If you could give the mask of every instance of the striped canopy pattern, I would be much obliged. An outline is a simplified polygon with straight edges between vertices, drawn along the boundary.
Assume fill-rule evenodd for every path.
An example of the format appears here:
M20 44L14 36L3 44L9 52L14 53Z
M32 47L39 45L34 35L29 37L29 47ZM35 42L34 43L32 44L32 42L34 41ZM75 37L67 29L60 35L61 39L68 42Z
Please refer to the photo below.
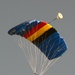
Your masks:
M39 48L42 53L44 53L44 54L49 60L53 60L52 59L60 57L67 49L67 47L64 40L56 30L55 28L46 22L42 21L34 20L30 20L32 21L27 21L18 25L14 27L8 31L8 34L13 35L20 35L20 36L25 38L31 42Z

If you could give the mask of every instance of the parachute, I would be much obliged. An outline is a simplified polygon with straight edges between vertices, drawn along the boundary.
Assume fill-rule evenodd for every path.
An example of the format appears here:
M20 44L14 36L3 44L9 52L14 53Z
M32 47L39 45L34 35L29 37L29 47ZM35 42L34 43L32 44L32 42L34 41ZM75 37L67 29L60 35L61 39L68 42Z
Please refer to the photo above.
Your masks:
M21 48L24 52L32 69L34 73L34 75L43 75L54 62L61 57L63 53L67 50L67 46L64 39L60 36L59 32L57 32L57 30L51 25L49 25L51 24L43 21L41 21L34 19L36 20L32 20L26 21L25 22L18 25L9 30L8 33L10 35L17 35L18 38L19 36L19 41L18 43ZM25 52L28 51L28 54Z

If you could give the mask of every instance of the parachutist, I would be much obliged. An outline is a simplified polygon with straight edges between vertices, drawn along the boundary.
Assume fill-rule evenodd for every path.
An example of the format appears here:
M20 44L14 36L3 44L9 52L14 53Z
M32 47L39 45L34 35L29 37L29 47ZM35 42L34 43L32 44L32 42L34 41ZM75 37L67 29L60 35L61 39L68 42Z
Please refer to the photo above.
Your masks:
M35 72L34 75L37 75Z

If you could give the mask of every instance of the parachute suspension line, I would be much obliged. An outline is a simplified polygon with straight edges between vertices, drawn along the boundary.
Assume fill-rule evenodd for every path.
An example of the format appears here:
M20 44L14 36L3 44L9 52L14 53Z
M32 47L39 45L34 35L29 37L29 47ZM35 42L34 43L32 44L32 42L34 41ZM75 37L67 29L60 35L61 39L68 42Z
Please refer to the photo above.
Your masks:
M39 64L38 63L39 66L38 70L40 70L37 72L41 75L43 71L43 70L46 66L48 63L48 58L47 58L42 52L38 53L39 54L38 59L40 55L41 60L40 58L38 62ZM42 49L44 46L45 45L42 45ZM39 51L41 50L36 50ZM46 35L45 34L45 36L46 36ZM48 43L49 43L49 42L48 41ZM47 49L46 48L46 50L47 50Z
M34 49L30 44L28 44L32 47L28 50L31 50L29 52L29 56L31 53L30 59L31 57L30 63L32 60L31 66L32 64L34 74L36 71L36 57L37 59L36 54L36 47L34 45ZM30 39L32 40L34 38L31 37ZM29 31L29 36L31 34ZM35 36L36 38L36 35Z
M41 68L40 74L42 75L43 74L51 67L53 63L56 62L58 59L51 59L51 60L48 60L48 58L45 58L43 63L42 63L42 68ZM55 44L55 43L52 43L50 50L50 49L48 54L47 57L50 55L51 51ZM54 57L56 55L56 52L55 51L51 58ZM51 41L51 37L50 40L47 42L49 44L50 41ZM48 46L46 46L46 50L47 50ZM58 49L56 50L57 51ZM46 51L45 51L46 54ZM42 61L41 62L42 62Z
M43 70L42 73L43 74L47 71L56 60L57 59L49 59L51 60L47 62L47 64ZM51 52L51 50L54 46L55 43L53 43L51 47L47 56L48 57Z
M25 56L26 55L26 58L28 61L35 75L37 75L37 72L39 75L43 75L53 65L54 62L56 62L58 59L52 59L52 60L48 60L48 58L33 44L29 41L28 40L22 37L18 36L19 37L19 39L17 39L17 42L19 46L22 50ZM52 48L53 48L54 45L54 43L51 46L49 53L50 54ZM50 40L47 43L49 43L51 41L51 37ZM42 48L45 47L42 45ZM48 48L48 46L46 46L46 48ZM35 38L37 34L35 35ZM32 39L32 38L31 38ZM34 45L34 46L33 45ZM34 47L34 48L33 48ZM34 50L33 50L34 49ZM47 50L47 49L46 50Z
M49 24L54 21L58 19L56 18L55 17L52 21L48 22Z
M36 74L41 75L43 75L55 62L60 58L54 59L49 60L48 58L50 54L53 47L54 47L55 43L50 44L50 48L51 47L47 56L44 55L44 53L43 53L38 49L40 48L38 48L32 43L23 37L19 36L18 35L19 39L17 41L19 46L23 51L24 55L26 55L26 60L27 58L28 62L30 65L34 73L34 75L38 75ZM55 56L58 50L60 50L59 47L57 49L53 54L51 58ZM47 52L49 46L47 45L46 45L45 49L46 47L45 54ZM30 38L32 39L31 40L34 38L36 38L36 37L38 33L36 32L35 36ZM52 38L50 38L48 42L47 40L46 43L49 44ZM46 34L44 38L42 36L42 39L45 39L46 38ZM42 50L44 47L44 43L42 46ZM32 32L29 32L29 36L31 33ZM36 40L34 43L36 44ZM34 31L37 29L33 30ZM39 40L38 41L39 43ZM60 40L59 41L60 43Z
M55 58L57 59L53 59L49 61L47 65L44 69L42 74L44 74L55 62L60 58Z
M38 60L38 57L39 55L38 55L40 52L38 52L37 47L35 45L34 46L32 44L30 44L30 40L29 43L26 42L24 42L24 40L22 41L23 43L28 43L24 45L27 45L26 47L28 48L27 51L28 51L28 54L29 56L26 56L27 57L27 59L29 62L31 66L34 73L36 73L37 61ZM36 38L36 36L37 34L36 33L34 38ZM31 37L31 40L34 39ZM29 34L31 34L30 31ZM35 49L33 50L33 49ZM24 38L25 39L25 38ZM34 47L34 48L33 48ZM26 55L26 54L25 55ZM29 57L29 58L28 58Z
M45 56L42 52L41 53L39 49L38 51L35 45L35 52L36 62L35 61L36 66L36 71L34 71L34 74L37 74L37 71L39 75L40 75L44 74L48 69L50 65L51 68L52 63L55 62L56 59L51 60L47 60L49 59L47 58L49 55L51 51L51 50L53 47L55 43L53 43L49 51L49 53L47 57ZM51 40L51 39L47 42L48 44ZM44 47L42 44L42 49ZM36 39L36 35L37 35L36 33L35 37ZM48 46L45 47L48 48ZM46 50L47 52L47 49ZM41 59L40 60L40 58L41 58ZM37 65L36 63L37 62Z
M50 60L50 63L49 61L48 65L41 74L42 75L54 64L60 57L55 59Z
M35 63L36 63L36 54L35 54L36 53L36 47L34 46L35 49L33 50L33 47L32 44L29 43L28 45L30 45L28 46L28 55L31 55L31 56L29 56L29 57L31 60L29 60L30 62L32 67L33 67L33 72L36 72L36 64ZM32 34L29 32L29 35ZM31 40L34 39L31 37ZM29 47L29 46L31 46ZM30 41L29 41L30 42ZM30 49L29 49L30 48ZM35 51L34 50L35 50Z
M37 62L38 58L37 60L38 56L38 51L36 46L33 48L35 48L34 51L35 52L34 55L35 53L34 58L35 58L34 61L35 66L34 69L34 74L36 74L37 70ZM35 39L37 35L37 34L37 31L34 37ZM34 30L35 31L36 31L38 27ZM35 41L35 43L36 43L36 42Z
M31 46L31 48L27 50L31 50L29 51L29 56L31 54L32 56L29 57L31 58L30 63L32 61L32 63L31 64L33 68L33 71L35 73L36 72L37 60L38 57L37 56L38 54L37 54L38 52L37 52L38 51L35 45L34 48L33 48L34 47L29 44ZM33 38L31 37L31 41L33 38L36 38L36 36L37 34L35 34L35 37L33 37ZM29 33L30 35L31 33ZM34 50L33 49L34 49Z
M31 42L22 37L18 36L17 39L18 37L20 38L16 40L16 38L15 41L17 41L17 42L19 46L22 50L24 54L25 56L26 54L26 60L27 58L28 62L30 65L34 73L34 75L37 75L38 72L39 75L43 75L54 63L55 62L59 59L48 60L48 58L39 50L38 49L34 44L34 47L33 44ZM51 50L53 46L52 44L50 51L51 51ZM50 39L48 43L52 40ZM33 46L34 48L34 49L33 51ZM42 45L42 47L43 47L43 46ZM49 53L50 55L50 52Z
M34 70L33 67L32 63L33 65L33 60L31 48L31 45L29 48L29 42L26 42L26 47L25 46L24 42L25 43L23 39L22 41L24 45L25 48L24 48L24 50L26 50L25 47L26 49L27 47L27 51L24 52L27 52L25 54L30 65L32 69L33 70ZM30 58L31 56L32 58Z
M26 23L25 22L25 27L23 23L23 27L21 27L18 31L18 27L20 26L14 27L14 28L9 30L8 33L8 34L13 35L15 35L16 33L17 37L13 39L17 39L15 41L17 42L19 46L22 50L24 54L25 55L27 60L28 60L28 62L30 65L33 71L34 75L42 75L56 62L65 50L66 46L63 40L63 38L61 38L59 34L55 33L56 31L57 30L53 30L51 34L50 29L47 31L43 31L46 29L42 30L39 30L41 28L42 28L43 25L42 24L46 24L41 21L33 20L31 21L30 21ZM50 23L56 20L57 19L62 19L63 17L64 16L60 13L58 13L57 17L53 19L53 20L48 23ZM44 33L39 34L38 31L38 29L41 33L42 32ZM15 32L13 32L14 30L12 29L15 29ZM41 22L41 24L38 24L39 23ZM28 24L29 26L26 25ZM36 26L37 23L38 25ZM50 31L50 36L49 34ZM39 26L40 25L42 26Z
M48 58L44 56L43 63L41 60L42 64L41 71L41 73L46 66L48 61ZM49 41L46 43L49 43L50 39ZM47 50L47 49L46 49L45 54ZM45 47L47 48L47 46ZM43 49L43 46L42 47Z
M34 57L34 62L33 60L34 64L34 71L32 72L36 73L36 69L37 61L37 56L36 51L36 47L34 47L34 53L35 53L33 57Z
M17 39L17 42L19 46L22 50L24 54L25 55L27 60L28 60L28 62L30 65L33 71L34 71L33 64L34 66L33 61L33 57L31 49L31 45L29 44L29 40L28 42L25 38L22 37L19 37L18 41Z
M36 66L35 67L36 71L33 73L35 74L39 73L41 68L40 61L40 57L42 54L43 53L39 50L38 49L35 45L35 50L34 48L35 52L35 61L36 59L35 64ZM38 33L36 32L34 39L35 37L36 39L36 37ZM37 30L39 28L37 27L35 30ZM36 45L36 40L35 43ZM38 41L39 43L39 40Z
M37 64L38 62L36 69L37 67L37 71L39 75L41 74L40 71L41 73L42 66L45 60L45 57L43 53L39 50L37 50L37 55L38 53L37 58ZM43 40L43 37L42 38ZM39 43L39 40L38 41Z
M52 48L53 48L53 45L52 45L50 50L47 57L46 58L44 60L41 70L41 74L45 73L47 69L51 64L53 61L54 60L48 60L48 58L47 58L48 57L50 53ZM48 47L47 45L46 49L47 51L47 47ZM48 44L50 41L49 39L49 41Z
M48 64L44 69L42 73L43 75L55 62L60 58L56 58L49 61L52 61L48 63ZM53 54L51 58L53 58L57 53L57 52L61 50L61 47L59 50L59 45L56 50ZM60 41L59 39L59 43L60 45ZM63 43L62 45L64 45ZM55 44L55 43L54 42L54 44ZM52 47L53 47L53 46L52 45ZM50 52L49 53L50 55Z

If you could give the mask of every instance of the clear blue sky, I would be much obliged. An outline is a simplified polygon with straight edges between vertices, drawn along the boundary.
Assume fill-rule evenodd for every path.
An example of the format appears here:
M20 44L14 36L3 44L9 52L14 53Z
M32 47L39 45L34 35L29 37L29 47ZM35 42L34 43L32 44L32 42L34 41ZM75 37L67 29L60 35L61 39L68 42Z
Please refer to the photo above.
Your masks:
M21 50L15 42L12 37L7 34L8 30L13 27L20 23L21 23L27 20L34 19L42 20L50 22L48 21L50 21L54 18L55 18L58 12L61 12L64 16L63 20L53 21L55 22L51 23L60 33L65 39L67 43L68 47L68 49L64 55L43 75L74 75L75 73L75 40L74 42L75 38L75 0L0 0L0 75L33 75L32 71L24 55Z

